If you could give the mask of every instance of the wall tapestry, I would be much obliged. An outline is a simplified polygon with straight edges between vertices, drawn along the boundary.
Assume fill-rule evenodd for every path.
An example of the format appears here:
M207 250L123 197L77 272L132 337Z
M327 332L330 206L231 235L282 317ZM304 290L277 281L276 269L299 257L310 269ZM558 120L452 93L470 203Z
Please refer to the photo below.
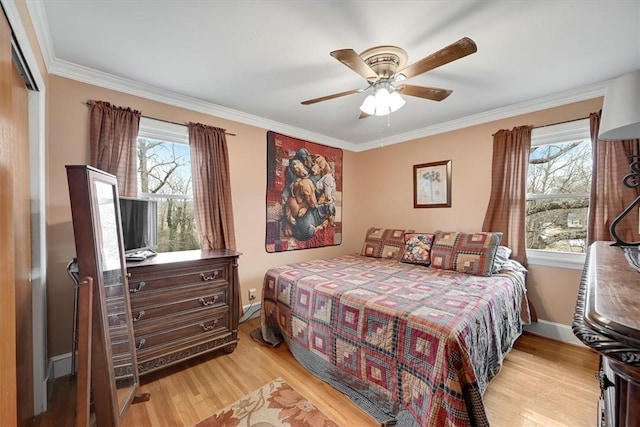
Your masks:
M269 131L267 135L267 140L266 249L269 253L336 245L340 245L342 238L341 208L342 200L342 150L290 137Z

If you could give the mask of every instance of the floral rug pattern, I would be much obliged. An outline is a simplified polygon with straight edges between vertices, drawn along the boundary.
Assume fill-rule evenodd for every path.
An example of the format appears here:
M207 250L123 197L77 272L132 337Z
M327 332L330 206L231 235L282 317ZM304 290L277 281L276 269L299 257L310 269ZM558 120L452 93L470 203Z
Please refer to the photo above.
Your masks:
M239 426L266 427L280 427L284 426L299 427L339 427L336 423L327 417L310 402L296 391L282 379L278 378L259 389L247 395L208 418L198 423L195 427L235 427Z

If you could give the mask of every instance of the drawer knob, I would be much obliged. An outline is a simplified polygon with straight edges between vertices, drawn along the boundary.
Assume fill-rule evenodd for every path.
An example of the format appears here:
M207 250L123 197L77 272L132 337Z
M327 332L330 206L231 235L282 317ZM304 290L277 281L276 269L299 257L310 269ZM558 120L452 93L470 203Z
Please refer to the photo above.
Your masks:
M146 343L146 339L142 338L136 346L136 350L140 350L145 343Z
M199 275L203 281L209 281L213 280L217 278L219 274L219 270L214 270L211 276L207 276L203 273L199 273L201 274Z
M219 319L215 319L212 323L211 325L207 326L204 325L204 323L200 323L199 325L204 332L209 331L213 329L217 323L218 323Z
M206 306L213 305L218 299L218 295L214 295L210 301L206 301L202 298L201 297L198 301L202 304L200 305Z
M145 313L145 311L143 310L141 310L136 317L132 319L134 323L138 321L142 318Z
M140 281L137 288L131 289L130 288L130 293L136 293L140 291L145 287L146 283L147 282L141 281Z

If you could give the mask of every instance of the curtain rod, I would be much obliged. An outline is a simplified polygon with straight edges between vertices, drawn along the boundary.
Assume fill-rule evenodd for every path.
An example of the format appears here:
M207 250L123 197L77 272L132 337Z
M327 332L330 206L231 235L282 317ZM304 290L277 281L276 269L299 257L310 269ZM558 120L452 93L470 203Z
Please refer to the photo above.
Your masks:
M545 127L558 125L572 122L582 120L587 119L590 117L588 116L580 118L574 119L573 119L560 122L549 124L538 126L533 127L532 129L542 128Z
M184 123L179 123L167 120L161 119L156 118L143 115L141 115L141 117L149 119L163 122L182 126L186 126L186 124ZM227 132L225 130L225 135L234 136L236 136L236 134Z
M140 116L147 119L149 119L159 121L166 123L173 124L181 126L186 126L186 124L184 123L179 123L167 120L161 119L156 118L143 115ZM225 130L225 135L234 136L236 136L236 134L227 132ZM91 102L85 102L86 105L91 106Z

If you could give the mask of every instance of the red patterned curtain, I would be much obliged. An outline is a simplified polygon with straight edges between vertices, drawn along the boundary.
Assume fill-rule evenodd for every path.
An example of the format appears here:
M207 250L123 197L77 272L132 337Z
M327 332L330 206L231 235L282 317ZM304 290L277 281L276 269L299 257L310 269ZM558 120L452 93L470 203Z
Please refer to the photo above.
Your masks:
M622 183L623 178L631 172L629 166L630 161L628 156L638 156L640 140L605 141L598 138L601 116L601 112L590 113L590 129L592 145L593 165L587 238L589 244L598 241L609 241L614 239L610 233L610 223L631 203L640 195L639 188L627 188ZM620 239L630 242L638 240L638 210L634 209L617 225L616 231Z
M202 249L212 249L223 248L235 250L236 248L234 228L228 153L225 130L197 123L189 123L189 141L191 154L192 172L194 192L194 203L196 210L196 219Z
M512 249L512 258L526 266L525 224L526 190L527 172L531 143L531 126L522 126L509 130L500 130L494 135L492 169L492 180L491 195L483 225L482 231L503 232L502 244Z
M137 193L137 173L136 150L138 132L141 113L132 109L113 106L107 102L99 101L89 101L91 109L90 118L90 165L116 176L118 184L118 191L121 196L135 197Z

